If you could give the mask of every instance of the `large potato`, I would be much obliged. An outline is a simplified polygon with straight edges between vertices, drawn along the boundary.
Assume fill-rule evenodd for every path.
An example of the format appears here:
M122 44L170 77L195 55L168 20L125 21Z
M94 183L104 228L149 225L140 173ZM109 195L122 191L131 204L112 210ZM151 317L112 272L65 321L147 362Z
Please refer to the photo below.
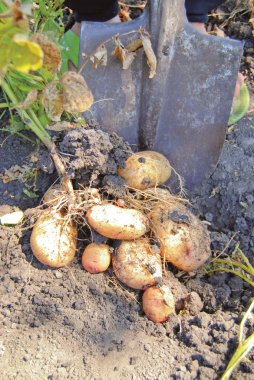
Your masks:
M116 206L112 204L105 204L103 205L96 205L90 208L87 213L86 217L89 224L95 231L104 236L112 239L127 240L133 240L138 238L145 234L149 229L149 222L147 218L139 211L134 209L126 209Z
M118 279L129 287L136 289L145 289L150 286L154 285L162 280L162 268L160 255L153 252L148 239L139 239L135 241L123 241L112 256L112 264L114 272Z
M43 215L39 218L32 231L30 242L33 253L40 262L46 265L54 267L62 267L71 263L75 255L76 249L77 229L74 223L66 222L60 212Z
M140 190L144 190L148 188L154 187L164 183L168 180L171 174L171 167L169 162L166 157L161 154L157 152L149 151L144 151L135 153L127 159L126 163L124 168L118 168L118 175L125 179L127 185L133 188Z
M173 205L158 204L149 214L152 229L160 244L161 252L161 256L171 263L179 269L187 272L194 271L204 264L211 254L210 245L210 240L208 232L204 224L185 207L181 204L171 204Z

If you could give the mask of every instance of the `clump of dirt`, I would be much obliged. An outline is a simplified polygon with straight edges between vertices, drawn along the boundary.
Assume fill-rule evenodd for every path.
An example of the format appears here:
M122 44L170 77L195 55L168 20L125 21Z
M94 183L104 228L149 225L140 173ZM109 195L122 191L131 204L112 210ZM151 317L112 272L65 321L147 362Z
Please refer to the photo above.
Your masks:
M109 134L98 129L90 128L80 128L66 133L59 145L61 153L64 154L63 159L68 170L72 175L78 187L91 185L100 187L105 186L109 194L118 196L125 193L123 186L124 182L117 175L117 167L124 166L127 158L131 155L132 151L129 144L115 134Z

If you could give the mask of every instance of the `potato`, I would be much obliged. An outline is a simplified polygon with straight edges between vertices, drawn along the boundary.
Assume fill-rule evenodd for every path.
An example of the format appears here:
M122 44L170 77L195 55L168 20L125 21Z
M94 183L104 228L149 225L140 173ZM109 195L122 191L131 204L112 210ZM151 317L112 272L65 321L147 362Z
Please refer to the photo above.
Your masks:
M106 204L102 205L96 205L90 208L86 214L87 220L89 224L95 231L104 236L112 239L127 240L133 240L138 238L145 234L149 229L149 221L141 212L134 209L127 209L116 206L112 204Z
M109 266L111 261L110 246L105 244L101 244L91 243L85 249L82 256L82 265L89 273L93 273L94 274L103 272L107 270Z
M169 288L165 286L160 287L151 287L146 290L145 291L142 298L142 304L145 315L146 314L147 318L156 323L162 323L166 321L169 317L175 310L175 304L174 300L173 295Z
M161 256L171 263L179 269L187 272L194 271L204 264L211 254L210 245L210 239L207 229L203 223L186 208L186 207L179 203L172 203L172 205L158 204L154 208L150 213L149 216L151 224L151 228L160 244L161 252Z
M52 214L47 213L39 218L34 227L32 232L30 242L32 251L36 258L43 264L54 267L61 267L66 266L71 263L75 255L76 249L77 229L74 223L68 222L65 221L63 215L59 212Z
M112 264L115 275L119 280L128 286L135 289L145 289L150 286L154 285L162 280L162 268L160 256L159 254L153 253L148 239L139 239L135 241L123 241L115 251L115 252L112 256Z
M56 184L56 185L50 187L45 193L43 197L44 204L45 203L46 203L51 206L56 205L58 204L63 196L66 195L66 192L65 192L60 184Z
M171 167L169 162L166 157L161 154L157 152L149 151L144 151L135 153L127 159L126 163L124 168L118 168L118 175L125 179L128 186L139 190L144 190L148 188L154 187L164 183L168 180L171 174Z

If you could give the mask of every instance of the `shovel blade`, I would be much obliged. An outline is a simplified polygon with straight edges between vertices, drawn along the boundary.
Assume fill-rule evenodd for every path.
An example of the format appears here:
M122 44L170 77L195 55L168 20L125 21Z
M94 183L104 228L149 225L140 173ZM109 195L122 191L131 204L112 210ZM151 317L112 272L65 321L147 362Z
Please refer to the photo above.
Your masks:
M145 149L155 150L164 154L178 174L183 177L186 188L193 189L197 187L215 170L225 139L227 123L229 118L237 75L242 53L242 44L236 41L200 34L188 23L185 12L184 1L175 0L169 1L153 0L141 17L130 22L114 24L83 22L81 30L81 60L85 57L89 62L89 58L103 42L108 50L108 64L104 67L100 66L96 70L88 61L82 72L95 97L95 103L87 117L96 119L104 130L110 133L115 132L124 138L133 146L134 150ZM149 79L149 69L143 49L137 50L135 59L129 70L123 70L119 61L111 53L114 49L112 37L118 35L124 46L134 39L139 39L139 28L143 28L150 33L153 47L157 58L157 73L153 79Z

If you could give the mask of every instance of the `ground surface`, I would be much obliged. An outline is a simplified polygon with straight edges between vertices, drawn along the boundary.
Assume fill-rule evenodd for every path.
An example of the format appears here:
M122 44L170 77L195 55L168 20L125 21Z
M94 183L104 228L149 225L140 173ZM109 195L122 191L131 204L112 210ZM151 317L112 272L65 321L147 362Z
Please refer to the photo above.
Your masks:
M219 379L237 345L237 332L241 314L246 308L252 295L251 287L236 276L219 273L210 277L175 278L169 271L165 282L172 286L177 301L190 294L187 310L174 316L163 325L155 325L144 317L140 304L141 293L127 290L116 285L111 269L106 274L90 275L80 267L80 251L71 267L67 269L51 270L38 263L33 256L29 246L30 230L0 227L0 298L0 371L2 379L47 380L81 379L96 380L116 380ZM254 156L254 117L246 117L229 131L219 164L212 177L197 193L189 194L197 215L208 222L214 250L223 250L232 237L231 247L239 241L244 252L253 263L254 245L254 184L253 180ZM45 155L40 153L41 160L36 189L33 185L34 176L22 185L18 180L5 184L0 179L0 204L18 205L24 210L38 203L43 193L55 179ZM16 164L21 165L25 163L32 170L39 165L30 155L38 149L18 137L0 133L0 173ZM253 352L233 373L232 379L251 380L254 375ZM30 190L38 196L33 199L24 193L24 187ZM79 241L80 248L84 247L84 241ZM105 149L110 149L108 140ZM109 155L112 167L113 158Z

